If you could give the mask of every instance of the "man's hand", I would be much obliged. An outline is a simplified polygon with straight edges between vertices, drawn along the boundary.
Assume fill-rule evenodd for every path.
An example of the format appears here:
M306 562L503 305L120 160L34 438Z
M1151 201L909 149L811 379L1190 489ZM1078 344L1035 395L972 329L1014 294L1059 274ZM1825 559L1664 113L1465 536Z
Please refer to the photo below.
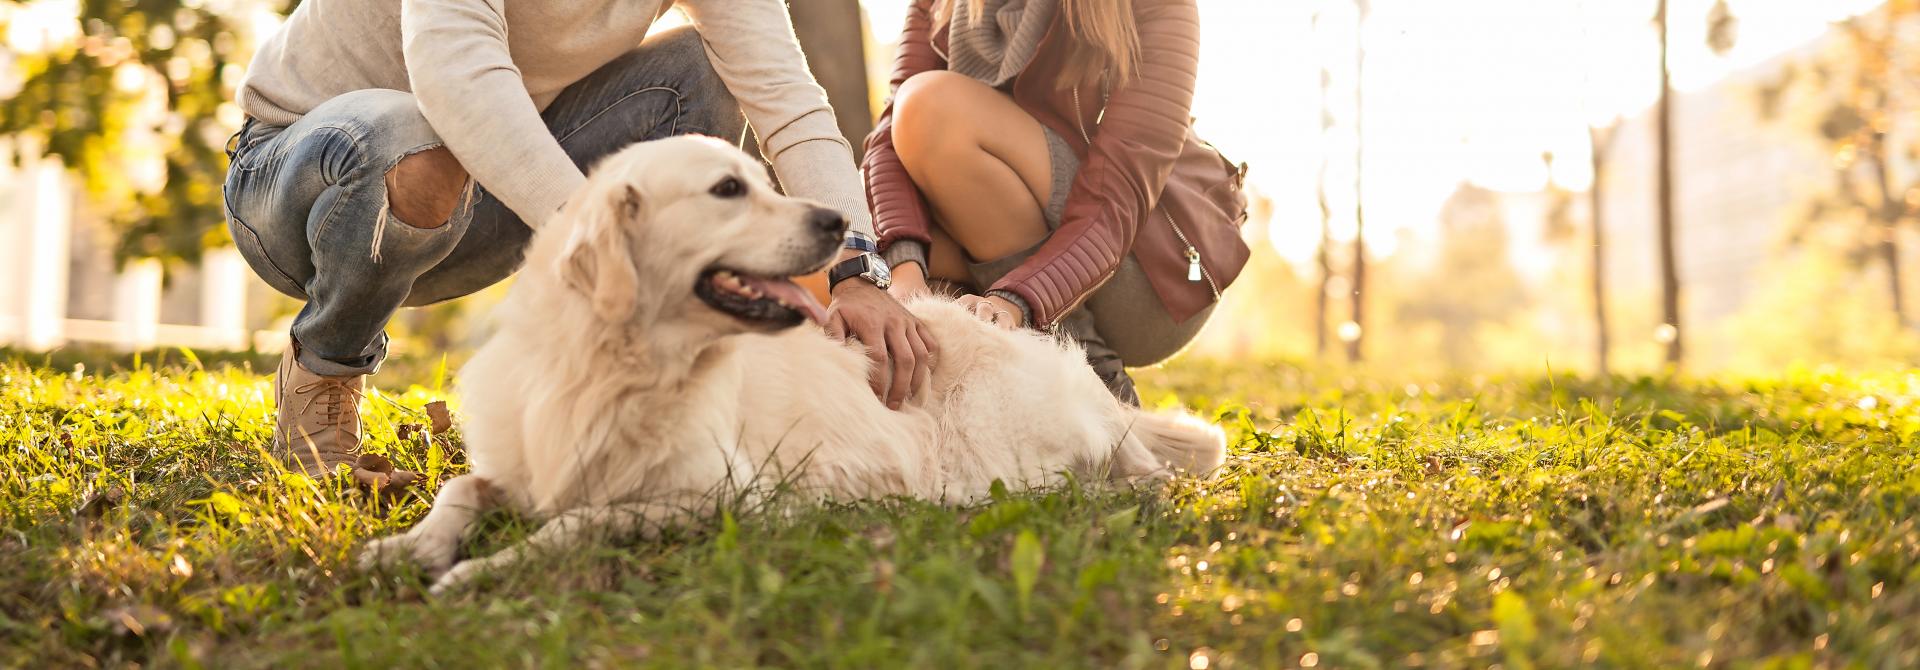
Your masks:
M927 380L937 348L923 324L883 290L862 279L850 277L833 288L826 328L828 334L837 339L854 338L865 344L874 363L870 375L870 386L889 408L897 410L906 399Z
M958 298L957 303L977 318L1006 330L1014 330L1024 326L1024 313L1010 301L997 296L986 296L968 295Z

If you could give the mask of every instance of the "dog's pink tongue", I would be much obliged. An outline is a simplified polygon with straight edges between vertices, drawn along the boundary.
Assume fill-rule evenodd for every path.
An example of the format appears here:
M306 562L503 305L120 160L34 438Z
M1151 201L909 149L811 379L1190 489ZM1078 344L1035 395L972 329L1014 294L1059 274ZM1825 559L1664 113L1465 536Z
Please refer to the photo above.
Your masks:
M762 294L780 301L803 312L807 317L817 323L824 324L826 317L826 308L807 290L790 280L749 277L744 279L744 283L758 289Z

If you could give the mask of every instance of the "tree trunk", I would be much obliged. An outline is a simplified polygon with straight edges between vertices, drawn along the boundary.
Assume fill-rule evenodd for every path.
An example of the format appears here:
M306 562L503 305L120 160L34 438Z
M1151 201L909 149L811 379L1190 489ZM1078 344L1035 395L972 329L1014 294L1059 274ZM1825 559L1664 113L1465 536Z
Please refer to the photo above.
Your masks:
M1354 364L1363 360L1365 332L1365 286L1366 282L1364 181L1364 87L1365 49L1364 30L1369 11L1369 0L1356 0L1358 11L1355 40L1355 102L1354 121L1355 143L1354 174L1355 212L1355 235L1352 253L1351 272L1351 322L1355 327L1347 344L1347 359Z
M1316 192L1321 221L1320 234L1316 257L1320 280L1315 313L1315 351L1317 358L1327 355L1329 343L1330 292L1333 275L1331 259L1331 210L1328 200L1328 186L1327 177L1331 155L1323 151L1320 156L1316 179ZM1332 76L1323 54L1321 58L1319 95L1321 128L1324 137L1333 127L1330 105ZM1322 15L1317 11L1312 18L1313 32L1317 35L1321 28Z
M1605 287L1605 237L1603 212L1605 156L1613 131L1604 132L1597 128L1590 128L1591 160L1593 177L1589 193L1591 240L1591 291L1596 339L1596 362L1598 374L1610 375L1610 346Z
M1906 313L1901 279L1902 275L1901 264L1896 236L1898 227L1890 222L1883 230L1882 238L1879 243L1879 252L1888 273L1891 306L1897 321L1902 328L1908 327L1910 323Z
M813 74L826 91L841 130L853 147L860 147L873 126L874 112L871 107L865 58L865 33L863 17L858 0L790 0L790 12L798 39Z
M1330 312L1329 295L1333 273L1331 265L1330 246L1332 242L1330 232L1330 212L1326 204L1323 183L1321 199L1322 223L1317 259L1320 275L1319 292L1316 300L1315 337L1316 354L1324 356L1328 349L1329 316Z
M1675 199L1673 161L1673 132L1672 89L1670 77L1669 0L1660 0L1657 22L1660 45L1660 91L1657 114L1658 170L1658 235L1662 296L1661 306L1664 323L1671 330L1665 334L1672 338L1666 342L1666 362L1675 369L1679 368L1683 360L1685 331L1682 327L1680 310L1681 296L1675 248Z
M1897 233L1905 206L1895 194L1889 170L1889 161L1887 141L1885 134L1876 134L1871 141L1870 157L1875 171L1876 185L1882 197L1877 218L1880 224L1876 249L1888 273L1889 293L1892 311L1898 324L1903 328L1909 325L1905 304Z

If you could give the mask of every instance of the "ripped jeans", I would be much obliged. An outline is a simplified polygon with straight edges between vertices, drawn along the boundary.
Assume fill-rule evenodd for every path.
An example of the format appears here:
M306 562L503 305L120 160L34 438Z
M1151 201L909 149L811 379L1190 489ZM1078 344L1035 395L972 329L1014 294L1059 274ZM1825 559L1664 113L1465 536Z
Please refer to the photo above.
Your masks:
M415 227L390 215L385 174L409 155L443 146L408 92L370 88L343 94L318 106L291 125L280 127L249 120L231 143L231 164L224 188L229 227L238 248L255 273L276 290L306 302L291 326L300 364L316 374L334 376L372 373L387 354L386 324L400 307L432 304L477 292L510 276L521 265L532 231L511 211L471 180L450 219L435 228ZM690 27L661 33L565 89L542 114L549 130L581 169L633 143L683 134L702 134L737 140L745 124L735 100L709 65L703 43Z

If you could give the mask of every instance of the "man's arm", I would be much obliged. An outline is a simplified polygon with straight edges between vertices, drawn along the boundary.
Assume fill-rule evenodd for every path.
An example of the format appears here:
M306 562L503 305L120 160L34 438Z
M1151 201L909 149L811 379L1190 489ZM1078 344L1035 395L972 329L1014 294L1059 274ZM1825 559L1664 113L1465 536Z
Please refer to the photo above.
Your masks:
M738 101L783 186L790 195L816 200L847 215L853 231L872 237L873 229L851 146L841 134L825 91L809 71L783 0L682 0L678 1L707 46L712 66Z
M808 69L783 0L679 0L707 47L712 65L738 101L788 194L816 200L847 215L853 230L872 238L873 228L852 148L841 134L826 95ZM936 345L921 323L885 292L862 279L848 279L835 286L827 331L834 336L853 336L867 346L871 361L870 383L877 396L896 409L928 380Z
M411 86L423 116L468 173L530 226L540 227L586 179L553 138L528 92L508 49L504 0L402 0L401 26L405 61Z

